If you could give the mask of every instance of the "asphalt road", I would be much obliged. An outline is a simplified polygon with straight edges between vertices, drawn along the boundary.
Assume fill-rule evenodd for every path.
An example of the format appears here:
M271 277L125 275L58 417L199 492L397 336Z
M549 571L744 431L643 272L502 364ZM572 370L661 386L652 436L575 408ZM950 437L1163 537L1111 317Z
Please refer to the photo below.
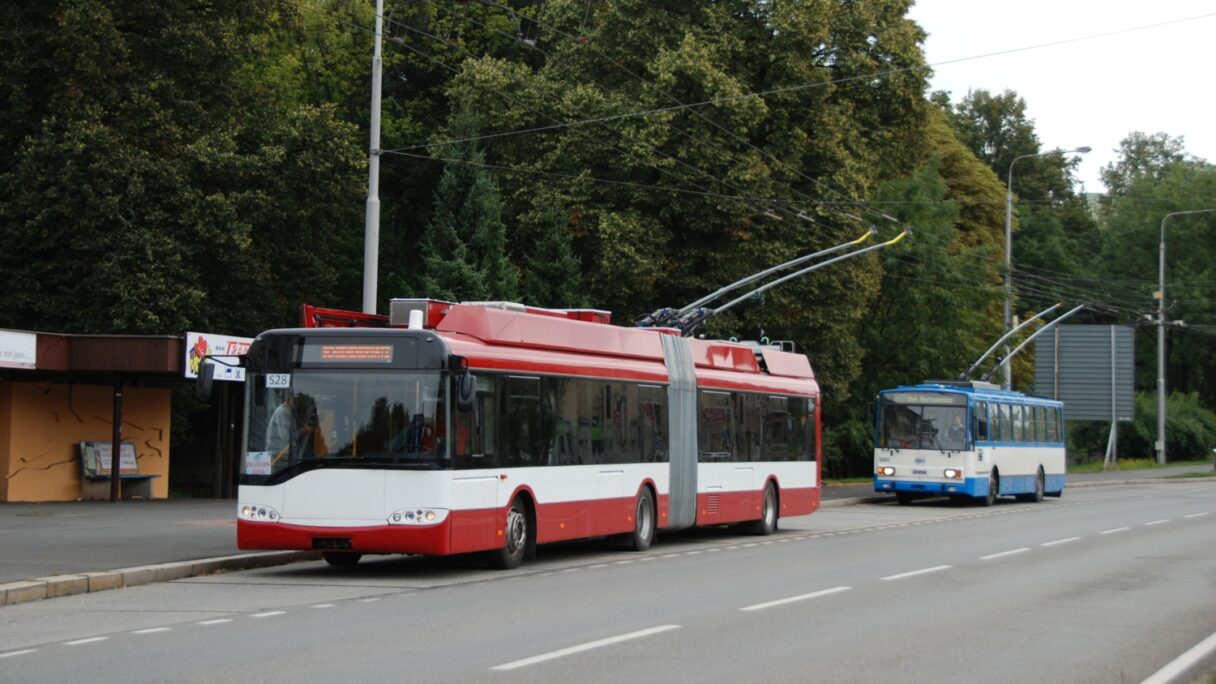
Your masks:
M1141 682L1216 630L1216 482L1081 487L1041 504L1003 502L989 509L923 502L906 507L876 504L824 509L813 516L784 520L779 534L762 539L708 529L665 536L648 553L627 553L591 543L546 547L536 562L514 572L492 572L464 560L384 558L341 571L316 562L198 578L0 608L0 682L303 682L335 680L469 682L984 681Z

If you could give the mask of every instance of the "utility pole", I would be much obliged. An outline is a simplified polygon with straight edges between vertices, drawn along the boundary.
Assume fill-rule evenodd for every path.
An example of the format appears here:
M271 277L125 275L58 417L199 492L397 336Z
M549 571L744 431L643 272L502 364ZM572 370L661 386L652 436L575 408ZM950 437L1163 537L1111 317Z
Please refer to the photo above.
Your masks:
M1162 465L1166 464L1166 392L1165 369L1165 256L1166 252L1165 235L1166 221L1173 216L1216 212L1216 208L1209 209L1189 210L1168 213L1162 218L1160 230L1159 259L1159 288L1155 295L1158 300L1158 365L1157 392L1157 442L1156 447L1158 464Z
M380 146L380 128L383 18L383 0L376 0L375 19L375 36L372 75L368 195L366 203L364 262L362 309L364 313L376 313L378 273L378 253L380 204L378 195Z

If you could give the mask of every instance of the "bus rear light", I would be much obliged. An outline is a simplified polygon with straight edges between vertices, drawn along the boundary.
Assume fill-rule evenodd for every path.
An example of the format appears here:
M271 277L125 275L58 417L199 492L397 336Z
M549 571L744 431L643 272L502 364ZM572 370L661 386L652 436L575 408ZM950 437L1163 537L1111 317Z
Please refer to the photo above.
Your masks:
M280 514L274 509L269 507L253 504L247 504L240 507L238 513L240 518L246 520L262 522L278 522L280 518Z
M448 511L444 509L403 509L392 513L388 518L389 524L398 525L431 525L443 522L448 515Z
M962 479L963 475L962 471L957 469L945 469L943 472L944 477L951 479Z
M890 466L881 466L877 468L877 474L880 476L895 476L895 468Z

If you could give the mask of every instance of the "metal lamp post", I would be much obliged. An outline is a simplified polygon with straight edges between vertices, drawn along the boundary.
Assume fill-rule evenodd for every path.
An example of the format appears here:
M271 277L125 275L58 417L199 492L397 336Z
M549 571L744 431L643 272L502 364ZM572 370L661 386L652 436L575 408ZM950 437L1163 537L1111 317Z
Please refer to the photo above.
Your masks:
M1012 264L1011 260L1012 246L1012 212L1013 196L1012 189L1014 165L1021 159L1057 154L1073 153L1082 154L1092 151L1090 147L1084 146L1068 150L1057 149L1044 152L1023 155L1016 157L1010 162L1007 185L1005 227L1005 296L1003 312L1004 316L1004 328L1006 332L1012 330ZM1006 359L1003 364L1003 373L1004 379L1002 387L1006 389L1012 389L1012 364L1008 357L1008 347L1006 347Z
M1158 367L1157 390L1157 442L1156 447L1158 464L1166 464L1166 403L1165 356L1165 257L1166 250L1165 239L1166 221L1173 216L1216 212L1216 208L1205 209L1190 210L1167 213L1162 219L1160 229L1159 258L1159 287L1156 296L1158 300Z

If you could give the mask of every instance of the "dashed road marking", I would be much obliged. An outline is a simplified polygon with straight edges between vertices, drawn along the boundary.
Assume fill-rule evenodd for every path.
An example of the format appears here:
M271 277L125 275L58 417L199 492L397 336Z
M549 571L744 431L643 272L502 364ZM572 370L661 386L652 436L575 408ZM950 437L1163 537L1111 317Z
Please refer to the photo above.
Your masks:
M1040 546L1046 547L1050 547L1078 541L1082 538L1080 537L1070 537L1068 538L1058 539L1040 544Z
M506 671L540 663L578 653L608 646L626 641L640 638L679 628L679 625L664 625L590 642L492 667L491 670Z
M73 646L94 643L106 640L110 637L102 636L94 637L65 642L64 645Z
M980 560L990 560L1005 557L1030 551L1030 547L1023 547L996 553L980 557Z
M850 590L853 587L845 586L841 586L797 596L795 596L771 601L740 608L741 611L757 611L781 605L807 600L838 593Z
M920 575L942 571L954 567L950 565L941 565L937 566L888 576L879 578L883 581L888 581L897 580Z

